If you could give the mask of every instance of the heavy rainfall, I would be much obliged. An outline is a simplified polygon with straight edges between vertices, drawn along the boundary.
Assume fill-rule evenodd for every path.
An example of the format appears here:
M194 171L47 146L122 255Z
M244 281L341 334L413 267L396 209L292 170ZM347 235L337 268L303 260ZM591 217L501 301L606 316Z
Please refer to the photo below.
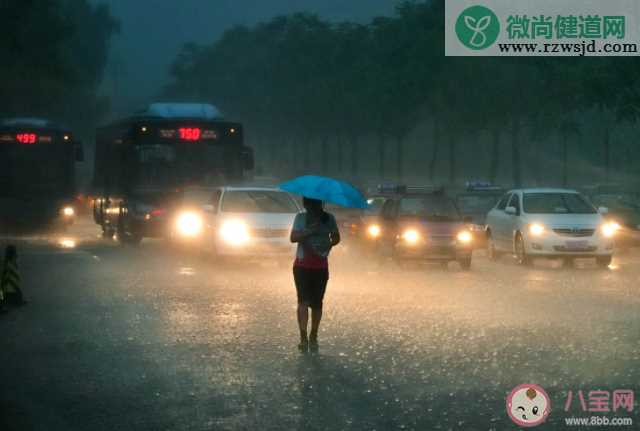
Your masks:
M0 3L2 69L0 119L0 431L61 430L513 430L533 426L548 430L613 425L632 430L640 421L634 391L640 390L640 296L640 146L640 71L635 57L445 56L445 1L190 0L186 1L10 0Z

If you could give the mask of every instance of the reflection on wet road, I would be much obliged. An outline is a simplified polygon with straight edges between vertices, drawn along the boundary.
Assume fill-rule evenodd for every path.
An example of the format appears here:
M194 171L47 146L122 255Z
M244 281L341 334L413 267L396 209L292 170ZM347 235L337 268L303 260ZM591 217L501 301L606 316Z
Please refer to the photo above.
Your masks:
M579 262L576 268L564 268L556 262L542 262L531 268L521 268L507 258L491 263L479 254L471 272L427 266L373 268L365 262L335 253L318 355L299 355L296 348L295 295L290 272L268 262L229 262L221 265L196 253L186 254L161 241L145 241L140 247L125 247L100 239L90 223L82 223L63 235L36 236L19 241L22 276L29 306L0 316L3 335L0 398L0 430L94 430L343 429L350 430L515 429L505 413L505 395L519 383L538 383L551 396L552 410L546 429L564 429L562 408L567 390L638 388L640 301L638 291L640 252L631 252L616 259L610 271L597 270L590 262Z

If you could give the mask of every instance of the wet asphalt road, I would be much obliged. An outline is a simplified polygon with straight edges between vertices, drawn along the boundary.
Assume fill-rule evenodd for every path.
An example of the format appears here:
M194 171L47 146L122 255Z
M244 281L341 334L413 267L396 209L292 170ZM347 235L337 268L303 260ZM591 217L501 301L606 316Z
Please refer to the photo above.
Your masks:
M520 268L507 257L494 264L478 253L472 272L463 272L453 263L447 272L436 266L375 269L338 252L334 253L318 355L302 355L296 351L295 294L290 271L269 263L244 262L223 266L196 254L185 254L159 241L146 241L139 247L122 247L98 238L95 227L83 220L66 234L27 238L18 241L24 290L30 304L0 316L0 430L224 430L275 429L380 430L403 429L430 430L517 430L505 413L505 395L519 383L538 383L551 395L551 416L540 429L564 429L565 416L592 416L574 405L568 414L563 411L567 391L630 388L640 397L640 250L616 258L611 269L603 272L587 261L570 270L552 262L541 262L531 269ZM635 411L625 414L639 424L637 401Z

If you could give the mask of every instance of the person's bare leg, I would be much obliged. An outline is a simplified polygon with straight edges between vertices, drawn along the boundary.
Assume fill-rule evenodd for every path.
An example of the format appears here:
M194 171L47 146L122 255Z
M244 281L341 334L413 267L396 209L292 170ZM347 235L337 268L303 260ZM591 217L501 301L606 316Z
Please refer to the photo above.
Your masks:
M322 316L322 306L317 308L312 309L312 324L310 336L310 342L315 345L317 345L317 340L318 332Z
M308 342L307 331L309 317L308 306L302 303L298 304L297 314L300 333L300 337L301 341L299 347L302 350L306 350L308 346Z

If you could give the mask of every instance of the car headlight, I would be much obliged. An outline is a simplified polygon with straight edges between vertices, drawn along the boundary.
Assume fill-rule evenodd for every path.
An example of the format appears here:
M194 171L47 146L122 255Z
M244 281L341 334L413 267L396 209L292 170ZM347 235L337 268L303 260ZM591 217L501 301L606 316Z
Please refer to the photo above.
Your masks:
M201 234L203 230L204 225L202 217L198 214L193 212L184 212L179 215L177 219L177 229L179 234L186 237L195 237Z
M73 207L67 206L62 209L62 214L67 217L71 217L75 215L75 211Z
M534 223L529 226L529 233L533 236L540 236L545 232L545 228L543 224Z
M602 225L601 229L602 233L605 237L610 238L614 236L615 234L621 227L617 222L607 222Z
M458 233L457 238L457 239L459 242L467 244L471 242L473 237L469 231L462 231Z
M419 232L413 229L410 229L403 232L402 237L407 243L411 244L415 244L419 241L420 237L420 236Z
M224 222L221 228L220 233L223 240L229 244L238 246L246 244L250 239L249 230L244 222L235 220L234 220Z
M368 235L372 238L377 238L379 237L381 233L381 229L380 226L376 225L370 225L367 230Z

